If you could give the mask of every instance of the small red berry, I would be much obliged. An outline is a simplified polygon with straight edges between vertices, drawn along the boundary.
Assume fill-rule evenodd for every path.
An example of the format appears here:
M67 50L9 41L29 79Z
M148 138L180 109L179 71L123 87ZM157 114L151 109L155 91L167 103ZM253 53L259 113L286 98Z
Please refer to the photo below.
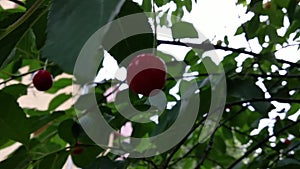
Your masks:
M82 146L75 146L72 150L71 154L74 155L78 155L83 153L84 149Z
M148 96L158 94L154 92L151 92L156 89L161 89L164 87L166 80L167 75L166 72L166 66L163 60L156 56L152 54L146 53L148 54L142 54L138 55L132 59L127 69L127 77L126 79L130 89L134 92L139 94L143 94L144 96Z
M33 83L36 89L40 91L45 91L51 88L53 83L53 78L51 74L51 73L46 70L38 70L38 71L34 73L33 78Z
M288 139L286 139L284 143L287 145L290 145L291 143L292 142Z
M269 2L266 2L263 6L264 9L270 9L272 4L271 4L270 0Z
M81 153L85 150L84 149L81 145L81 142L77 141L75 144L75 145L72 149L71 153L72 155L76 155L83 154Z

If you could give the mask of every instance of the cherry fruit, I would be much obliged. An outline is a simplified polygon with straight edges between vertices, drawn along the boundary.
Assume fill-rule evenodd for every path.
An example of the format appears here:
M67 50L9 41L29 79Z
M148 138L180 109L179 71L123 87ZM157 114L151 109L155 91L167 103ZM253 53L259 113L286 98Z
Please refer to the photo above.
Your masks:
M81 145L81 142L77 141L75 145L72 149L71 154L74 155L78 155L83 153L84 149Z
M51 74L51 73L46 70L38 70L38 71L34 73L33 78L33 83L36 89L40 91L45 91L51 88L53 83L53 78Z
M269 2L266 2L263 6L264 9L270 9L272 4L271 4L270 0Z
M74 155L78 155L83 153L84 149L84 148L80 146L77 146L73 148L71 154Z
M288 139L287 139L283 142L287 145L290 145L291 143L292 142Z
M157 91L152 91L159 88L159 90L163 88L165 84L167 75L166 72L166 66L163 60L156 56L152 54L148 53L145 54L140 54L133 58L128 66L127 71L127 76L126 80L129 85L129 89L135 93L144 95L145 96L152 96L158 93Z

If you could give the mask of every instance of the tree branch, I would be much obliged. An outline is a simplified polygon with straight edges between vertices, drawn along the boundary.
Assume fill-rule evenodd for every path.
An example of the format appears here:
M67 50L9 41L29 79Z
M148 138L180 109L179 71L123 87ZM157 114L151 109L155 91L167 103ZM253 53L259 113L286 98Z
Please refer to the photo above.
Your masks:
M300 120L298 120L288 125L271 135L267 137L258 143L246 152L245 153L244 155L239 158L228 167L228 169L232 169L233 168L245 158L255 151L257 149L263 145L272 137L280 135L281 133L290 128L296 125L300 122Z
M260 102L267 102L276 101L284 103L300 103L300 100L299 99L283 98L277 98L273 97L275 98L257 98L246 100L239 101L228 103L227 102L226 107L228 107L236 105L240 105L244 103Z
M181 46L190 47L200 49L202 49L206 51L218 49L226 51L236 52L237 53L241 53L253 56L254 57L260 57L261 55L262 54L252 52L250 51L246 51L243 49L238 49L225 46L217 45L215 45L208 43L197 44L193 43L185 43L178 41L171 41L161 40L157 40L157 44L159 45L161 44L165 44ZM300 67L300 64L280 59L276 59L277 62L281 63L285 63L295 67Z
M206 117L203 117L203 119L201 119L198 123L193 126L193 127L189 132L176 146L176 147L173 148L171 152L167 158L164 162L163 164L162 162L161 168L168 168L170 162L173 157L176 153L181 147L192 133L206 120Z
M25 76L29 74L31 74L41 69L42 68L34 70L24 73L25 74L13 75L8 79L1 82L0 81L0 85L5 84L12 80Z
M146 158L143 158L141 159L154 167L154 169L158 169L158 166L152 161Z
M203 164L205 160L208 156L212 148L214 137L215 132L216 130L212 133L212 134L209 141L208 145L205 150L204 154L197 165L196 165L195 169L200 169Z

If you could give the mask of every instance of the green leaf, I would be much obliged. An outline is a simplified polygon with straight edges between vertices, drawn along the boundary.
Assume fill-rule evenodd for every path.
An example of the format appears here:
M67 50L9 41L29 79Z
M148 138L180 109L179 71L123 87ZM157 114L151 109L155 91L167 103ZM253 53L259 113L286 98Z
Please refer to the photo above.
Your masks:
M237 36L235 35L239 35L243 33L244 33L244 29L243 29L242 25L238 27L234 35Z
M72 131L72 127L74 126L75 122L73 120L69 119L68 119L64 121L59 125L58 129L58 133L60 137L61 138L72 145L74 145L76 141L76 139Z
M144 12L151 12L152 10L152 1L149 1L147 0L142 2L141 8L143 8Z
M242 99L250 99L259 97L263 97L264 95L263 91L256 85L255 86L255 82L253 79L247 78L249 79L228 79L228 95L236 97Z
M143 10L141 8L137 3L130 1L125 1L118 15L115 19L121 18L117 24L113 24L105 35L103 43L104 48L116 59L119 64L126 58L135 52L136 55L140 53L144 53L144 50L153 48L154 44L154 38L150 24L149 24L147 16L143 14ZM138 14L129 19L134 19L134 24L135 22L139 25L133 24L133 20L125 19L123 21L122 17L130 15L133 14Z
M48 15L49 12L47 11L46 13L41 16L39 20L37 20L37 21L32 27L35 36L36 48L40 50L44 45L46 41L47 36L46 31L47 27Z
M17 141L18 141L26 145L28 145L29 141L30 131L30 125L23 111L15 100L14 97L2 91L0 91L0 105L3 109L0 113L0 137L7 138Z
M31 157L24 146L21 146L16 150L6 159L0 162L0 168L3 169L22 169L26 168L31 161L32 160Z
M61 94L52 99L48 107L48 110L54 110L64 103L65 102L73 96L69 94L63 94L65 93Z
M32 29L29 29L20 40L16 46L15 48L16 50L14 54L14 57L27 58L38 58L39 54L39 50L38 52L36 45L35 36Z
M58 0L53 0L48 18L47 34L47 38L45 46L42 50L43 56L44 56L60 65L63 70L69 73L72 73L76 60L81 49L90 36L100 28L109 22L110 18L112 18L115 13L119 11L119 7L124 1L98 0L91 0L87 1L77 0L66 0L62 1Z
M259 20L259 15L254 15L251 19L251 20L245 23L245 26L247 38L251 39L255 38L256 34L256 33L259 28L260 21Z
M62 78L54 82L52 87L48 90L45 92L49 93L54 94L60 90L68 86L72 85L72 79L68 78Z
M292 0L274 0L274 1L279 7L283 8L287 8L289 4L289 2Z
M283 20L285 15L284 14L281 10L271 10L270 14L269 15L270 23L276 27L278 28L283 27Z
M186 38L198 38L198 33L196 29L195 28L192 23L181 21L182 22L178 22L174 24L173 24L172 28L172 32L173 38L177 39Z
M33 160L41 160L39 159L44 158L52 153L56 152L62 149L67 145L65 144L61 146L60 144L53 142L41 142L36 139L32 139L34 140L31 140L31 146L33 147L30 147L30 154Z
M229 45L228 36L225 36L224 38L224 42L226 45L227 47Z
M237 68L237 61L234 59L240 54L238 53L233 53L231 54L230 54L224 57L223 61L222 62L224 69L226 73L233 72L235 73L235 69Z
M35 167L38 169L56 169L63 168L64 165L68 157L69 153L65 151L59 151L59 152L48 155L38 162L38 165Z
M18 43L26 34L26 33L30 28L43 14L46 11L47 7L42 5L41 6L37 8L37 10L32 13L28 18L21 20L15 21L19 18L10 18L9 16L10 22L7 24L10 25L14 22L18 22L18 24L21 23L15 27L10 27L1 31L0 32L0 54L1 52L0 59L0 67L1 69L11 62L14 58L14 49L15 47ZM36 3L40 3L40 1L38 2Z
M189 65L193 65L197 64L197 62L200 58L199 57L195 52L194 50L190 50L186 55L184 59L185 63L187 63Z
M126 163L122 161L118 161L112 160L105 156L106 157L100 157L91 164L87 166L82 168L83 169L125 169L126 167Z
M300 165L300 161L299 161L295 159L289 158L285 158L287 159L283 159L279 161L278 162L275 168L276 169L287 169L285 168L292 169L299 169Z
M31 128L30 128L31 130L29 131L33 132L39 129L55 119L56 119L66 114L65 113L65 112L60 111L58 112L53 112L52 114L40 115L35 116L31 117L28 119L30 124L31 124Z
M27 93L28 86L23 84L13 84L15 85L10 85L2 89L2 91L9 94L15 98L13 99L17 99L16 100L21 96L26 95Z
M185 6L188 12L191 12L192 8L192 0L186 0L184 1L185 5Z
M76 166L83 168L90 165L91 164L96 160L98 155L103 151L99 146L95 145L96 146L83 146L83 152L80 154L73 154L72 156L72 160Z

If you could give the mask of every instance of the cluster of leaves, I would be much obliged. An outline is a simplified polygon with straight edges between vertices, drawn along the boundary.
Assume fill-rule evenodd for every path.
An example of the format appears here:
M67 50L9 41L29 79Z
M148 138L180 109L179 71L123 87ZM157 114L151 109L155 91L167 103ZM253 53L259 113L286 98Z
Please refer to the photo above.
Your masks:
M281 48L289 48L291 39L299 46L300 26L300 8L298 0L271 0L271 7L265 8L262 0L252 0L248 5L246 0L239 0L238 4L244 5L253 16L250 20L242 24L237 30L235 36L245 36L246 40L257 39L262 49L259 53L247 51L243 48L235 48L229 47L230 42L225 38L225 47L221 44L213 45L214 48L232 52L221 61L225 70L228 90L225 110L219 125L208 141L199 144L198 137L210 106L211 94L211 88L209 84L201 85L199 93L201 104L195 124L189 134L172 149L162 154L150 158L117 160L117 156L97 146L86 134L80 126L73 107L63 111L56 111L58 107L72 97L67 93L60 94L52 99L46 111L21 107L18 102L19 97L26 95L28 90L33 85L22 83L22 77L32 73L46 66L54 77L63 73L72 74L77 57L83 45L92 34L112 19L136 13L153 11L153 6L162 7L172 3L176 3L176 10L171 12L176 17L168 18L167 11L159 12L155 19L158 25L170 28L174 39L191 38L198 38L197 32L191 23L180 21L185 11L192 11L192 0L183 1L179 0L144 0L141 5L131 1L91 0L87 1L75 0L26 0L25 5L11 10L0 9L0 76L3 80L0 93L0 150L19 142L21 146L0 163L0 169L15 168L50 168L57 169L63 166L70 154L75 165L82 168L227 168L298 168L300 164L300 121L298 116L292 120L287 117L296 114L300 107L299 79L300 75L300 62L291 62L276 58L275 54ZM203 57L205 53L201 48L202 44L193 44L199 49L191 50L184 56L184 61L189 67L183 67L168 54L157 50L157 54L164 59L168 67L174 77L169 76L164 89L168 102L175 102L175 106L167 110L158 118L159 124L151 123L144 124L132 123L133 137L145 137L163 132L173 123L177 116L180 100L169 92L178 82L180 89L184 88L187 81L183 78L179 82L176 78L181 77L187 72L196 72L195 79L199 83L209 78L203 61L204 59L212 65L216 64L208 57ZM124 39L108 50L118 63L134 52L163 44L187 46L179 41L164 41L156 39L155 34L143 34ZM104 93L111 85L111 81L107 81L95 86L100 109L104 112L109 121L110 125L119 130L128 120L122 117L112 103L107 103ZM285 114L285 118L277 118L273 120L273 127L265 127L256 135L249 134L257 128L261 119L269 119L269 112L276 110L277 104L273 101L290 104L290 108L277 113ZM72 79L64 78L55 81L53 86L47 93L54 94L67 87L72 85ZM147 109L149 105L145 104L146 98L131 93L131 102L138 109L142 110ZM137 22L145 29L153 31L146 16ZM283 36L276 32L283 27L285 18L289 21L289 25ZM106 39L114 35L114 31L121 31L126 33L127 29L120 27L115 30L107 30ZM239 67L236 58L244 53L249 56ZM258 80L262 83L265 89L257 85ZM266 16L267 20L260 20L261 16ZM25 67L27 68L25 73L19 70ZM10 85L11 80L16 82Z

